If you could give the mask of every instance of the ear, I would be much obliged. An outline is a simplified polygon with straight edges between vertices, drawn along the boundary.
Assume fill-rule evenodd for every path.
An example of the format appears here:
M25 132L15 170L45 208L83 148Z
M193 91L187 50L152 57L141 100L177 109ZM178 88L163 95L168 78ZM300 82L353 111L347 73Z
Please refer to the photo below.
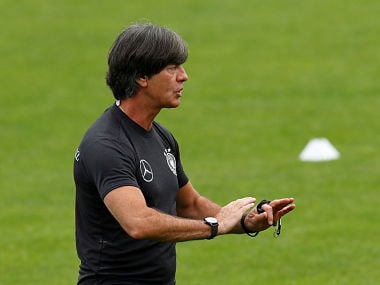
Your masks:
M136 80L137 84L141 87L146 87L148 84L148 77L146 76L142 77L141 77L137 79Z

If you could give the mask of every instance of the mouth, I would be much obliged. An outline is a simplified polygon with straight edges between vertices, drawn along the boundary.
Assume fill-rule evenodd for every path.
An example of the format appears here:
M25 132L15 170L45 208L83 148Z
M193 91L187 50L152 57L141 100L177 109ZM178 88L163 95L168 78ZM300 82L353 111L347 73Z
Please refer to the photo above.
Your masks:
M177 96L181 97L182 95L183 88L180 89L175 92L177 95Z

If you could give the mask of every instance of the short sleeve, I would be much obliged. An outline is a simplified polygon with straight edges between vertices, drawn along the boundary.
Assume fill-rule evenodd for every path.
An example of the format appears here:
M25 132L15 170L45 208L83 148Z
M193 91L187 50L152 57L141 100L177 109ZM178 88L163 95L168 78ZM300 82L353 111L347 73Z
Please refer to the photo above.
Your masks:
M130 146L121 144L119 141L103 138L102 138L81 147L81 158L89 180L95 185L102 199L111 191L122 186L132 186L139 187L135 174L136 172L135 159L133 150Z

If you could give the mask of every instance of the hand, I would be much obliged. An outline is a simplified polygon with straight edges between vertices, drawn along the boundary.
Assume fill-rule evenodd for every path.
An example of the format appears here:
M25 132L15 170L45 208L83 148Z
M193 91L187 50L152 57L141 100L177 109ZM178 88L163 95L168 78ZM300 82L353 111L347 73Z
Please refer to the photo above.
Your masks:
M219 225L218 231L218 235L228 233L232 231L236 225L240 220L242 215L247 211L254 206L255 198L249 197L242 198L231 202L225 206L221 208L216 217L218 219Z
M252 232L257 232L262 231L268 228L278 221L281 217L285 215L295 209L294 198L284 198L271 201L269 204L264 204L262 207L263 213L259 214L258 215L256 207L248 214L245 220L245 224L246 228Z

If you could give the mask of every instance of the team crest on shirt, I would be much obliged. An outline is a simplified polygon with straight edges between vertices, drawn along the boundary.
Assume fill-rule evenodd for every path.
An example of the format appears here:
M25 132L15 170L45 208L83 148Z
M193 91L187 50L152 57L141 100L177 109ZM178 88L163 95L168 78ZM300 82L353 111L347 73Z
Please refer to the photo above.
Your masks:
M170 154L171 149L169 148L170 149L165 149L164 155L165 155L167 162L168 165L170 169L173 173L175 175L177 175L176 168L176 161L175 157L171 152Z

